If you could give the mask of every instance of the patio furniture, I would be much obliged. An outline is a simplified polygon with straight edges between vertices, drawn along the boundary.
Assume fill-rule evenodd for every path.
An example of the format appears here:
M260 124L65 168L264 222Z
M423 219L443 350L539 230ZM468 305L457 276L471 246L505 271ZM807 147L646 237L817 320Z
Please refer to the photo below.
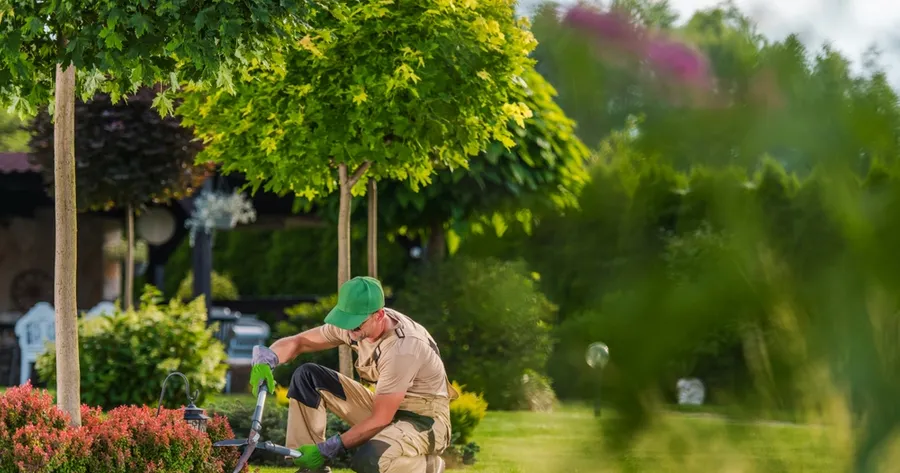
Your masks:
M21 318L15 323L15 333L18 340L20 364L20 385L26 383L31 377L31 364L35 362L40 355L44 353L48 342L55 342L55 310L48 302L39 302L33 307Z
M248 373L251 366L252 350L255 345L265 344L269 337L271 332L269 325L253 316L244 315L238 319L231 329L231 336L227 346L227 358L226 363L230 366L226 376L226 382L225 393L232 393L233 372L238 371L242 374Z
M241 312L237 311L231 311L231 309L226 307L211 307L210 311L209 320L210 324L218 323L218 329L214 336L227 347L229 344L232 334L232 328L242 316Z
M95 306L91 309L84 315L84 319L89 319L98 316L102 315L106 315L113 316L116 312L116 307L114 303L107 301L102 301Z

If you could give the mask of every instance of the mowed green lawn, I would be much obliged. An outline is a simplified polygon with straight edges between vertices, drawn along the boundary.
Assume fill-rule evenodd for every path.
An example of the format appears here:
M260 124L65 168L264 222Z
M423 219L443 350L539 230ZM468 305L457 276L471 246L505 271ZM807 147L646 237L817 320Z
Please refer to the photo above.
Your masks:
M621 472L655 473L659 472L776 473L832 473L846 470L846 444L828 428L769 422L728 421L719 417L703 415L675 414L668 415L648 433L634 439L636 443L623 453L615 454L604 450L602 436L591 410L577 407L567 407L550 414L490 412L479 427L475 440L481 447L477 463L459 471L487 473L527 473L564 472L568 473ZM261 473L286 473L296 471L290 468L260 468Z

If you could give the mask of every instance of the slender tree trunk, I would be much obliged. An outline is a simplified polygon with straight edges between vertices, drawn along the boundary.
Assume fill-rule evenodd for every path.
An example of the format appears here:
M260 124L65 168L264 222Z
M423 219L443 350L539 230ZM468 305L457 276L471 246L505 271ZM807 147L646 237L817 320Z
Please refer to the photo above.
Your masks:
M134 285L134 210L130 203L127 207L127 215L126 226L127 238L125 278L125 310L132 309L134 299L133 295Z
M81 426L81 417L79 348L77 324L77 222L74 144L75 68L72 64L64 71L59 64L56 69L54 126L55 240L54 303L56 311L55 333L57 380L57 402L60 408L70 416L70 426Z
M340 194L338 228L338 288L350 279L350 222L351 186L349 182L346 164L339 164L339 170ZM352 379L352 352L349 346L342 344L339 348L339 365L341 374Z
M351 229L350 220L352 195L351 190L371 164L367 162L354 171L353 175L348 178L348 170L346 164L342 163L338 166L340 189L338 232L338 288L351 278L351 263L350 245ZM339 349L339 367L341 374L353 379L353 370L352 351L349 346L341 345Z
M443 261L446 254L446 239L444 229L442 223L432 223L430 229L427 246L427 251L426 260L430 263L437 263Z
M368 258L368 273L370 277L378 278L377 263L377 214L378 210L377 203L377 186L375 178L370 178L368 182L368 230L367 234L368 238L367 254Z

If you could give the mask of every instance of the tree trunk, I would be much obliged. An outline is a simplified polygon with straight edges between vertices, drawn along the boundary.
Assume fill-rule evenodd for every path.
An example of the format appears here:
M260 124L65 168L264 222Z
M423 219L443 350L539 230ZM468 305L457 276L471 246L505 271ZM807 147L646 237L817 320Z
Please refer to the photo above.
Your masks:
M350 220L352 195L351 190L371 164L367 162L356 169L352 176L348 177L347 165L343 163L338 166L340 189L338 228L338 288L351 278L351 262L350 245L351 229ZM353 368L352 351L349 346L341 345L339 349L339 367L341 374L353 379Z
M56 311L55 333L57 382L57 402L59 407L70 416L70 426L81 426L81 418L79 346L77 324L77 223L74 144L75 68L72 64L64 72L59 64L56 69L54 127L55 238L54 303Z
M338 288L350 279L350 224L351 186L348 177L346 164L339 164L339 170L340 194L338 228ZM339 365L341 374L352 379L352 352L349 346L342 344L339 348Z
M134 285L134 264L134 210L130 203L127 207L127 215L126 226L127 238L125 278L125 291L124 296L125 300L125 304L124 308L127 310L132 308L134 299L133 295Z
M367 253L368 259L368 272L371 277L377 278L377 210L377 185L374 178L370 178L368 182L368 233L367 231L368 241Z
M432 223L430 229L427 246L427 252L426 259L428 263L437 263L443 261L446 253L446 240L443 225L442 223Z

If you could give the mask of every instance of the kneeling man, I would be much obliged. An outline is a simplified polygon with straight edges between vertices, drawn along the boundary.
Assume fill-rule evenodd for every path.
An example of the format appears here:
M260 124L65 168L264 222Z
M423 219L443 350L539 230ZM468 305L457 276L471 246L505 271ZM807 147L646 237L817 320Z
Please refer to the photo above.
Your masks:
M296 335L277 340L269 348L259 347L255 350L250 382L255 396L262 382L266 382L270 391L274 390L272 371L279 364L289 362L301 354L335 348L342 344L349 345L357 354L356 369L362 379L375 385L374 393L358 382L326 367L310 363L301 365L293 374L288 391L289 407L286 446L301 451L303 456L295 460L300 472L330 472L329 461L346 450L356 448L350 466L356 473L441 473L445 467L440 455L449 445L451 432L448 403L459 395L450 385L437 345L426 329L405 315L384 306L384 293L379 281L370 277L356 277L340 286L336 307L325 318L324 324ZM326 439L326 408L352 426L346 433Z

